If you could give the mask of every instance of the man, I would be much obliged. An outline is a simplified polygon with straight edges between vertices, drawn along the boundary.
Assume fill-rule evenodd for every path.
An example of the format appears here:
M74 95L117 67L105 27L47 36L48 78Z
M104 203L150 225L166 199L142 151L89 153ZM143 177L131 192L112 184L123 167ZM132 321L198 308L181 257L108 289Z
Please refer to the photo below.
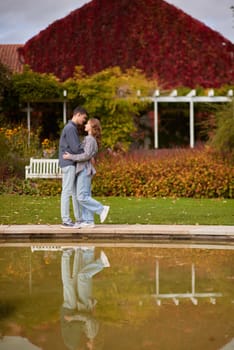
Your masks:
M68 122L62 131L59 144L59 164L62 170L62 185L61 204L61 208L62 228L72 228L74 224L71 219L70 214L70 198L72 195L73 209L75 218L77 222L82 221L81 216L81 212L80 207L77 200L76 193L76 163L71 160L63 159L63 153L68 152L74 154L78 154L83 152L78 132L78 125L83 125L87 118L87 113L85 109L81 107L76 107L73 113L72 119Z

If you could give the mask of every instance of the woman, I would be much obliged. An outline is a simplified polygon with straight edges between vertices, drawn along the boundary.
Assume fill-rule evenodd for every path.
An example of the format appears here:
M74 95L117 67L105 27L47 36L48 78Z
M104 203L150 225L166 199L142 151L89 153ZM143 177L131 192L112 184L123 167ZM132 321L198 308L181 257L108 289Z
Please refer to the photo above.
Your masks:
M85 209L82 214L83 218L83 222L79 224L75 223L74 227L79 228L91 227L95 227L94 222L94 213L100 215L100 220L102 224L105 220L109 211L109 206L105 206L91 197L91 181L93 176L96 172L91 159L97 154L101 139L101 128L100 121L95 118L91 118L85 126L85 130L88 134L85 138L83 143L84 153L78 154L71 154L67 152L63 155L63 159L70 159L77 162L76 168L77 180L77 197L78 201L81 205Z

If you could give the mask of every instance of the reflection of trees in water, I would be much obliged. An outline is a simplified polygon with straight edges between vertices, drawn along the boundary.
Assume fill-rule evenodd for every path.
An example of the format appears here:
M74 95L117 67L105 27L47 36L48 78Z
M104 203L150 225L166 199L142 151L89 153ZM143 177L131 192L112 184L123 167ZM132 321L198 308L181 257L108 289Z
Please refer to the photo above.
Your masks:
M138 327L143 324L144 320L154 317L157 312L155 302L150 296L155 292L155 262L156 256L160 261L162 288L161 292L176 292L191 290L191 263L195 264L198 291L214 292L218 291L226 295L214 306L220 310L224 305L224 301L230 306L233 276L233 251L219 249L215 250L207 249L187 249L183 248L177 249L147 247L121 248L110 247L105 248L112 264L111 269L95 277L94 293L99 302L96 308L95 314L98 319L104 323L104 327L129 325ZM62 296L61 292L60 267L61 252L51 252L49 264L45 263L45 256L43 251L33 255L29 248L4 248L4 252L1 256L0 264L1 270L1 281L5 280L0 292L2 302L12 302L12 313L9 317L13 317L24 327L35 327L44 333L46 328L55 336L59 321L59 308ZM184 300L179 307L181 315L185 308L189 308L188 315L194 318L194 310L191 301ZM32 287L30 296L29 289L29 271L30 255L32 267ZM15 272L8 276L7 271L9 265ZM170 315L175 318L175 311L171 310ZM170 299L170 308L175 304ZM214 307L210 303L206 303L208 307ZM148 300L143 296L149 295ZM19 315L28 315L23 318ZM167 301L165 307L169 307ZM205 318L205 308L203 312Z
M47 265L58 265L59 257L56 252L45 251L32 258L32 254L30 249L27 247L25 248L5 248L1 250L1 273L4 278L11 280L13 276L13 279L19 279L22 283L28 280L29 271L36 274L37 278L40 278L44 280L47 275L52 272L43 268Z

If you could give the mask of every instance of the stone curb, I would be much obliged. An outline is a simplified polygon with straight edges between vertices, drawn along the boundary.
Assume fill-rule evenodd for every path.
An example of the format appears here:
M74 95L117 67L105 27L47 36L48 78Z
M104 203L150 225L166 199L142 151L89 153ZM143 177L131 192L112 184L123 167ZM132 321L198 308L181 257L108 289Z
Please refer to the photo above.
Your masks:
M208 239L209 240L221 240L230 242L234 241L234 226L187 225L142 225L138 224L134 225L105 225L101 224L91 228L80 229L74 228L63 228L59 225L0 225L0 240L29 239L54 239L89 239L112 240L121 239L140 240L144 239L151 240L169 239L200 240Z

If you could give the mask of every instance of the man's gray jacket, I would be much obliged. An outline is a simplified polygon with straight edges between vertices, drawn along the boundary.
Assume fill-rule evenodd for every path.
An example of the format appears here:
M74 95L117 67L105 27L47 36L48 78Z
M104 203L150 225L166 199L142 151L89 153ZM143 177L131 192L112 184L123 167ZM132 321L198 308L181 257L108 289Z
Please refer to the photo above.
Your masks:
M59 145L59 164L61 168L71 165L76 165L76 163L72 160L63 159L63 155L66 151L72 154L78 154L83 153L83 148L82 148L78 132L77 126L74 122L70 120L66 125L63 130L61 134Z

